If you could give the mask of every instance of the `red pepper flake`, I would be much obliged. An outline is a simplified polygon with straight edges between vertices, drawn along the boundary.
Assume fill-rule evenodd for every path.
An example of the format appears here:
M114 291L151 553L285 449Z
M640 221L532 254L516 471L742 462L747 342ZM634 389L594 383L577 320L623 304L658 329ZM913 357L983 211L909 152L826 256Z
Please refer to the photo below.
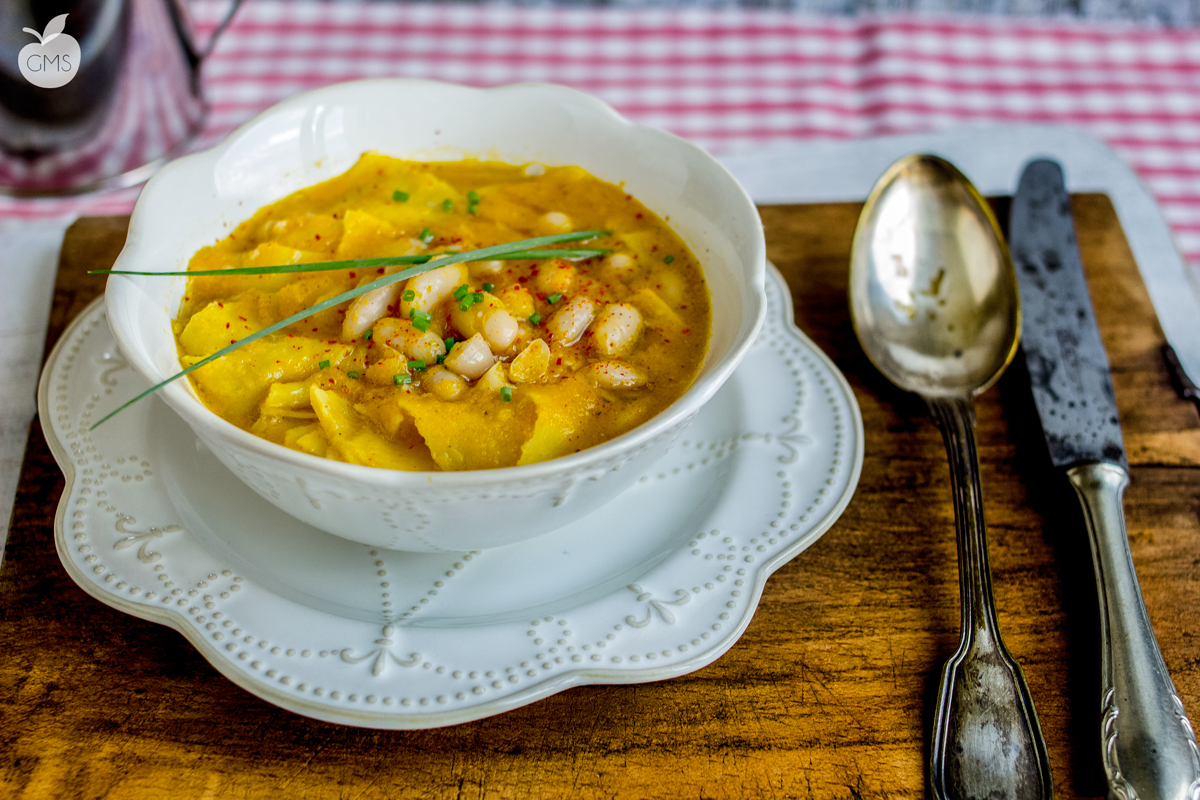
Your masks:
M247 319L247 318L244 317L239 315L238 319L246 323Z
M315 327L311 329L313 332L317 332L319 328Z
M226 328L228 329L230 328L230 324L228 321L226 324Z
M356 278L356 273L352 271L349 274L349 278L353 279Z
M222 302L218 301L218 306L223 309L224 307Z
M636 216L637 219L642 219L643 217L644 216L640 213L639 212Z
M562 359L560 356L558 359L557 357L556 365L561 365L562 363Z
M235 339L231 339L231 344L236 344L237 342L237 340Z
M383 274L385 270L383 269L385 268L381 267L377 269L377 274Z

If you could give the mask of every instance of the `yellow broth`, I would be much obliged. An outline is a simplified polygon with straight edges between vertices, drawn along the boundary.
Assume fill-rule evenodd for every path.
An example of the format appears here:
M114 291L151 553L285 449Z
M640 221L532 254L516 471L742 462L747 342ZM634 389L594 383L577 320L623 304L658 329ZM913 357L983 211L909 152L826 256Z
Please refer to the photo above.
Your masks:
M224 419L260 437L295 450L355 464L405 470L486 469L538 462L580 451L629 431L666 408L691 385L705 356L710 330L710 300L698 261L666 224L623 190L574 167L517 166L477 161L418 163L367 153L348 172L261 209L221 241L194 254L188 269L218 269L464 251L560 232L604 229L612 234L572 246L612 249L612 254L580 260L485 261L442 267L317 313L194 371L188 378L206 406ZM293 274L191 277L175 327L179 356L185 366L282 319L402 267Z

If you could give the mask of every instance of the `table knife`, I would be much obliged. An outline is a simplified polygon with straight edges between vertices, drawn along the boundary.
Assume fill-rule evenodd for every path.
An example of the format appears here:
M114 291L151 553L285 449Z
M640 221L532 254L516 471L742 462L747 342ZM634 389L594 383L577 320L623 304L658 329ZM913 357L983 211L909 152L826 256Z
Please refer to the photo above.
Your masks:
M1126 800L1194 800L1200 796L1200 754L1193 731L1158 648L1144 604L1128 544L1122 499L1129 476L1110 372L1083 273L1061 167L1054 161L1037 160L1026 165L1010 213L1010 242L1023 308L1022 347L1038 414L1053 465L1064 472L1078 495L1087 525L1099 596L1101 629L1101 747L1111 797Z

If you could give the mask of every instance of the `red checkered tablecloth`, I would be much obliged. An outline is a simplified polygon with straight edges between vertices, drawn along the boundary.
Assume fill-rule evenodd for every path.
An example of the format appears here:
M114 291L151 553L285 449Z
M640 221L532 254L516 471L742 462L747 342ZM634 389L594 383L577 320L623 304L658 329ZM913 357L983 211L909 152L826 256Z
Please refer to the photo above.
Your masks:
M760 143L823 137L843 138L945 129L978 123L1040 122L1078 125L1108 143L1134 167L1159 201L1187 260L1200 265L1200 30L1169 30L1130 25L1005 19L900 17L841 19L747 10L536 9L502 5L377 3L296 3L249 0L220 40L203 71L213 110L199 146L211 145L260 110L295 93L337 81L376 76L422 77L478 85L547 80L592 92L637 122L669 129L717 153ZM0 215L127 212L136 190L82 200L0 202ZM202 0L193 7L197 27L206 32L218 22L226 3Z

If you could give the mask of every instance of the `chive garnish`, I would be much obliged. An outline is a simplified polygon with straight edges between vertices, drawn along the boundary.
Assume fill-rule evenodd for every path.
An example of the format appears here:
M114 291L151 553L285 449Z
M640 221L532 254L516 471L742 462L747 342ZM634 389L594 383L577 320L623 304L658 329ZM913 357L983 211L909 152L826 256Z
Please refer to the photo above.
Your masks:
M663 258L663 262L667 264L668 264L672 263L675 259L673 255L668 255Z
M363 339L368 341L372 339L373 333L373 329L368 329L363 335Z
M469 203L474 204L478 204L480 201L480 197L478 193L473 190L469 190L466 195Z
M317 262L271 266L205 270L166 271L160 272L116 270L90 270L87 274L143 276L180 276L189 277L282 274L345 270L369 270L392 265L422 265L436 258L441 259L455 254L446 253L326 262ZM610 249L522 249L490 256L490 260L528 260L554 258L577 260L610 254ZM429 269L460 262L456 261L434 263ZM607 232L590 232L596 235ZM427 271L423 269L411 274Z
M510 402L512 398L512 389L507 386L501 388L500 393L501 399L505 402Z
M542 317L539 313L535 312L528 317L529 322L533 325L536 326L540 324L542 320Z
M401 191L397 190L392 193L392 198L394 201L403 203L408 201L410 196L408 193Z
M394 385L402 385L411 383L411 375L407 374L397 374L393 376L393 381Z
M347 377L356 380L360 377L358 372L354 370L347 371Z
M445 360L445 355L438 355L436 359L436 363L439 365L443 364Z
M453 207L453 201L449 198L447 198L442 201L441 206L442 210L447 211L451 210Z
M456 342L456 339L453 337L447 337L444 341L445 347L448 352Z
M323 370L330 366L330 360L324 360L319 362L318 367Z
M423 243L428 244L433 240L434 236L432 232L427 228L423 228L418 237Z
M415 292L412 290L405 290L402 295L402 300L408 302L412 302L415 298Z
M551 304L555 304L562 299L562 295L559 293L553 293L547 297L547 302Z
M483 291L490 293L494 290L494 284L488 283L483 283L482 286Z
M469 286L466 284L462 284L453 291L453 297L457 300L463 300L469 292Z
M416 329L423 332L427 331L432 320L432 316L426 312L415 309L411 309L409 317Z
M459 307L460 311L466 311L475 304L482 303L484 298L484 294L477 292L467 294L464 292L463 296L456 299L462 299ZM458 291L456 290L455 294L457 298ZM459 290L466 288L465 285Z
M524 257L540 258L545 251L532 251L531 248L562 242L576 241L608 235L609 231L593 230L540 237L454 254L444 254L435 265L425 265L432 256L420 257L425 261L418 262L401 260L409 257L370 259L341 262L339 266L333 266L329 263L314 265L287 265L279 267L253 268L251 273L242 270L240 274L267 274L274 272L318 271L331 268L364 267L370 261L372 267L403 263L416 263L413 267L384 276L328 299L251 334L221 349L147 389L103 417L88 429L93 430L124 409L178 379L244 346L315 314L353 299L363 294L436 268L462 262L497 258L516 253L538 252L540 255ZM109 271L94 271L101 274L138 274L169 275L173 273L129 273ZM207 273L238 274L239 270L214 270ZM197 273L184 272L173 274L189 276Z
M426 360L411 360L407 362L407 365L410 370L419 369L417 370L422 370L426 368Z

